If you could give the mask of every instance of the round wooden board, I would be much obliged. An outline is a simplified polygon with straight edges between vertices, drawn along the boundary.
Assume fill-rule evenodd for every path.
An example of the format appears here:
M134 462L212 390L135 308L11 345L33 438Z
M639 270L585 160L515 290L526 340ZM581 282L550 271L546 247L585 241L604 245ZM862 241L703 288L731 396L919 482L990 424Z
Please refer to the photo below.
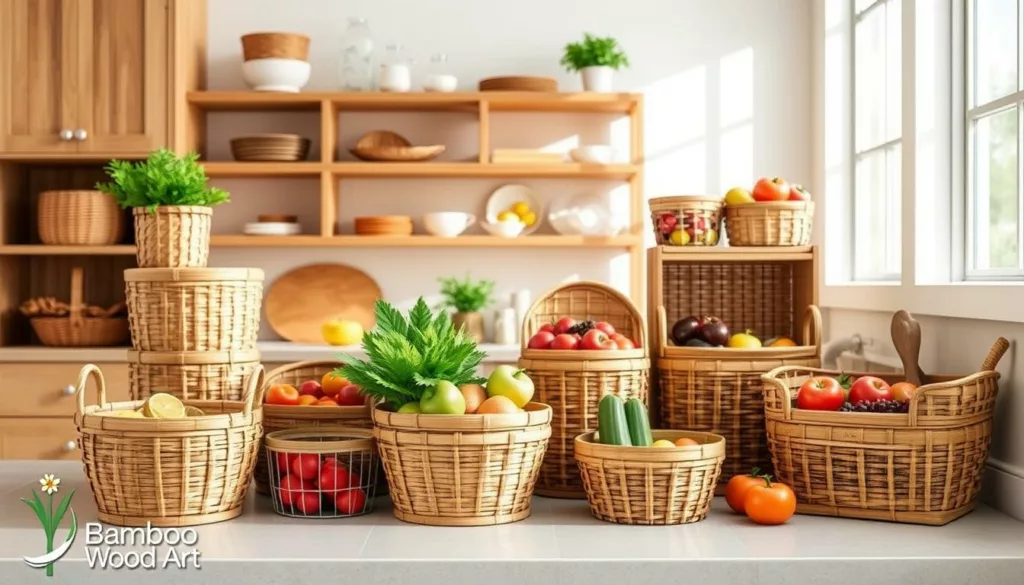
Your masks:
M312 343L324 343L320 327L333 317L359 322L367 332L374 327L374 304L381 295L380 287L370 276L359 270L342 264L312 264L295 269L279 277L270 287L264 302L268 322L276 334L289 341Z

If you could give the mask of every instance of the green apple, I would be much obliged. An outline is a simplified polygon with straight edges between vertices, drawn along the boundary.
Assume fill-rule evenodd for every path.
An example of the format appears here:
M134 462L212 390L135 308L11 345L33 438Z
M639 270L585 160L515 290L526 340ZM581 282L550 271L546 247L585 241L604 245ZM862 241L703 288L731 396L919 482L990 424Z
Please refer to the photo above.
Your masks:
M402 405L397 411L397 413L408 414L418 414L422 413L422 411L419 402L410 402Z
M501 365L496 367L489 377L487 384L487 392L489 396L505 396L511 400L520 408L524 408L532 399L535 390L533 381L529 378L523 370L518 370L510 365Z
M464 396L457 386L447 381L441 381L436 384L434 388L429 389L424 392L419 403L422 414L445 414L462 415L466 413L466 402Z
M726 205L734 205L752 203L755 201L751 193L746 189L739 187L734 187L727 192L725 196L725 201Z

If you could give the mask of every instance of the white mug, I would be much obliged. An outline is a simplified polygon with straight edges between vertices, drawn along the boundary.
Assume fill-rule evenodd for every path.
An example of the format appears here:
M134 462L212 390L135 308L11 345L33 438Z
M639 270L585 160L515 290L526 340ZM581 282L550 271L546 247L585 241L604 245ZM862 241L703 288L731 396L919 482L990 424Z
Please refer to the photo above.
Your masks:
M427 232L433 235L441 237L456 237L476 222L476 217L472 214L461 212L435 212L426 214L422 218L424 226Z

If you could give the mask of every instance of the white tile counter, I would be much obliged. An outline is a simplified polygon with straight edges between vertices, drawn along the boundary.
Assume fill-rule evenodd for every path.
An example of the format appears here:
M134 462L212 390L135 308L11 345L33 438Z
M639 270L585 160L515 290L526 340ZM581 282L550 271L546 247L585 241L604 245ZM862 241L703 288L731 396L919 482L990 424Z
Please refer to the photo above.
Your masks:
M1024 524L986 506L942 528L802 516L781 527L760 527L730 513L722 500L704 522L674 527L619 526L592 519L585 502L534 498L532 517L518 523L496 527L448 528L403 524L392 517L387 498L379 498L373 514L345 520L304 520L276 516L266 498L251 493L244 514L235 520L197 528L201 569L115 570L91 569L85 559L84 524L95 521L95 507L78 462L11 462L0 462L0 584L63 583L86 585L173 583L304 584L314 583L447 585L648 584L823 584L1020 585L1024 574ZM19 498L28 497L43 473L53 473L62 479L61 490L77 489L73 507L79 517L80 533L68 555L55 565L55 578L48 579L19 560L22 555L40 555L44 550L44 538L37 519Z

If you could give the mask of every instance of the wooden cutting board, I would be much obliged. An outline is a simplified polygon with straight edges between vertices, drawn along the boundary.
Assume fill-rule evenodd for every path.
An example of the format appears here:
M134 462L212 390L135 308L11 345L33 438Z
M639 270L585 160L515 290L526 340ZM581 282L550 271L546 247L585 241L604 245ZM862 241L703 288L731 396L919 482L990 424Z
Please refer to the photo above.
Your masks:
M277 279L270 287L264 302L268 322L273 331L286 340L308 343L323 343L321 328L324 323L334 318L358 321L367 332L374 327L374 304L381 295L380 287L370 276L359 270L342 264L313 264L294 269Z

